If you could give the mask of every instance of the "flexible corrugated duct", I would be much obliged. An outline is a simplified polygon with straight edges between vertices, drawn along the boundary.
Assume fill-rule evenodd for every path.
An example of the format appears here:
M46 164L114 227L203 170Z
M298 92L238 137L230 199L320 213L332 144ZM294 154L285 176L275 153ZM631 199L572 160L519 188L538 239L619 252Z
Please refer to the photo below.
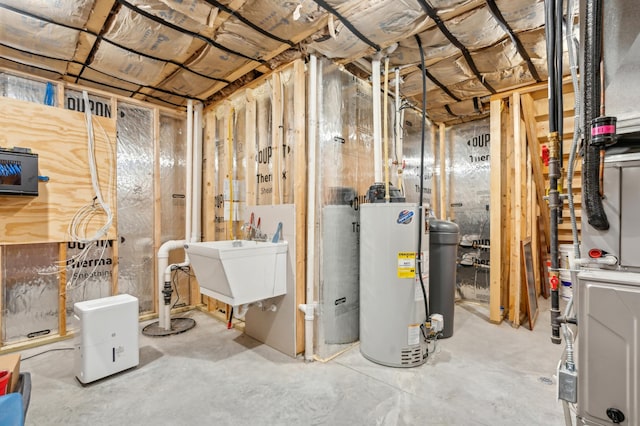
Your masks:
M583 120L582 125L584 130L585 140L582 175L583 197L583 204L589 224L597 230L609 230L609 223L603 207L600 191L599 173L600 167L600 152L602 148L591 144L591 136L590 127L591 121L599 115L601 86L600 71L600 65L602 57L602 0L589 0L582 3L580 12L583 16L581 32L581 37L584 48L582 65L583 99Z

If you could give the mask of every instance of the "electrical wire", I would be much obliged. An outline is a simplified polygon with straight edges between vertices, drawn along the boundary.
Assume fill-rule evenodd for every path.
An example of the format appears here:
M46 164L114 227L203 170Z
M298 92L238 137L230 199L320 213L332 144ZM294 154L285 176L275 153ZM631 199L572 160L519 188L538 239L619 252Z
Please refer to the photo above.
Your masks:
M66 347L62 348L59 348L49 349L39 353L25 357L23 357L19 360L22 362L30 359L50 352L59 351L75 350L77 348L73 347Z
M177 306L180 299L179 288L178 290L179 285L179 281L178 274L172 274L172 284L176 293L176 299L174 303L171 308L172 310ZM188 279L188 288L190 288L191 283L191 279L194 275L191 272L190 266L179 266L177 265L173 267L173 270L177 272L181 272L187 275ZM187 304L184 301L183 304Z
M80 252L65 260L58 262L57 270L50 272L42 272L43 275L56 274L68 268L75 269L78 265L82 268L96 243L107 236L113 222L113 214L109 205L113 202L111 189L113 186L115 157L114 148L109 136L99 120L95 120L103 134L108 154L107 162L109 165L107 183L109 190L107 203L103 198L97 169L95 151L95 137L93 125L93 117L89 105L88 93L83 91L83 100L85 104L85 122L87 129L87 155L92 187L94 194L92 201L79 208L74 215L68 226L68 233L71 240L84 245ZM73 290L86 284L100 265L108 245L105 241L99 258L95 262L91 271L81 283L79 280L80 274L74 271L66 284L67 290ZM89 235L89 227L97 217L105 217L103 225L93 235Z
M415 35L420 54L422 69L422 109L421 132L420 177L419 201L418 216L418 241L417 266L417 270L424 301L426 318L425 323L429 320L430 316L429 305L422 273L422 232L423 220L427 218L422 218L423 212L424 184L425 128L426 126L426 98L427 92L426 87L425 62L424 53L421 41L418 35Z

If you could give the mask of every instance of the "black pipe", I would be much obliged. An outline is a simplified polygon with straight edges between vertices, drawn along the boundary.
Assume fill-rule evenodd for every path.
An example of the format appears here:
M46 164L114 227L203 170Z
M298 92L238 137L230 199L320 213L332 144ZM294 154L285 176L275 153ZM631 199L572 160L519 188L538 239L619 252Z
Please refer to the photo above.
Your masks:
M425 309L426 317L425 322L428 322L430 315L429 306L422 274L422 246L423 221L427 218L423 218L424 170L425 133L426 121L426 97L427 93L426 86L426 70L423 47L419 36L415 35L420 54L421 63L422 85L422 109L421 132L420 177L419 203L418 212L418 242L417 265L417 271L421 287Z
M556 112L557 116L556 123L556 129L560 140L558 152L558 156L560 163L560 170L562 169L563 159L563 82L563 23L563 0L555 0L555 55L555 89L557 98L556 99Z
M558 117L562 117L562 109L558 110L558 87L558 76L556 69L558 53L561 61L562 49L558 52L558 46L557 39L562 37L562 27L558 28L555 14L557 7L557 0L546 0L545 5L545 30L547 51L549 99L549 179L550 183L549 190L551 269L551 307L550 311L552 331L551 341L555 344L561 344L560 331L560 324L558 320L560 315L558 287L559 280L557 274L559 265L558 258L558 208L559 204L558 181L560 174L558 152L559 148L558 123Z
M583 98L583 133L585 137L582 176L583 198L583 205L589 225L598 230L609 230L609 223L602 202L600 194L600 182L599 178L600 166L600 151L602 147L592 145L590 127L592 120L599 116L600 106L600 94L601 90L600 65L602 58L602 0L586 0L580 12L583 17L583 25L581 25L581 38L583 42L584 50L582 56L583 60L581 66Z

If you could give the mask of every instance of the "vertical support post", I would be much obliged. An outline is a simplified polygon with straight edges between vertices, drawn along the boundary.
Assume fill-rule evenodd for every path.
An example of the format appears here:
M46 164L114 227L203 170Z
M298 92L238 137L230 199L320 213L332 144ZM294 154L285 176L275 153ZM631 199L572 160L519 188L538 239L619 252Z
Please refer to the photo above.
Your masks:
M158 276L158 264L156 255L162 243L161 223L161 194L162 196L160 181L160 111L156 108L153 113L153 153L154 157L153 176L153 190L154 198L153 213L154 217L153 254L153 270L155 275L154 280L153 302L154 312L158 313L157 310L159 305L158 282L162 277Z
M294 191L296 238L296 306L305 303L306 274L306 264L305 260L306 248L306 236L305 231L306 227L307 189L306 161L307 157L306 136L306 80L303 60L297 60L293 66L294 88L293 100L294 120L294 174L295 178ZM304 351L304 332L305 326L304 313L296 308L296 354Z
M272 76L272 127L273 175L272 205L282 204L281 184L282 174L282 169L283 121L283 106L281 76L279 72L274 72Z
M515 91L511 97L510 107L512 122L513 133L514 161L515 166L513 183L514 187L513 198L514 206L512 223L514 223L512 239L511 266L510 292L513 296L513 326L518 327L520 323L521 289L522 275L522 263L519 255L521 242L523 240L522 229L524 224L522 223L523 211L522 203L523 197L522 184L523 170L522 166L523 158L520 121L521 117L520 110L520 93Z
M436 173L433 173L432 183L431 204L431 208L434 214L439 214L439 188L438 184L442 178L438 177ZM433 161L432 170L435 171L437 167L438 138L437 137L436 126L430 124L430 132L432 148L433 156Z
M67 243L62 241L59 245L59 251L58 256L59 264L62 265L59 269L59 295L58 318L58 328L60 336L66 336L67 332L66 325L66 269L67 247Z
M114 295L118 294L118 283L119 263L118 259L119 247L119 242L116 235L116 240L113 240L112 251L113 264L112 265L111 288L111 294ZM109 240L105 240L105 242L107 245Z
M502 146L502 99L491 100L490 107L490 188L490 243L491 247L490 256L490 293L489 306L490 310L489 317L491 322L500 323L503 318L501 309L502 295L502 276L501 265L503 218L502 202L505 197L502 181L503 167L502 161L503 157Z
M59 82L56 87L57 88L56 93L56 104L58 108L66 109L65 108L65 86L63 83ZM116 111L115 110L112 105L112 111ZM112 98L112 103L116 101Z
M447 219L446 184L447 179L446 176L446 131L444 123L439 123L439 154L440 162L439 166L440 172L440 189L439 193L440 219L445 220Z
M256 137L256 102L252 89L247 89L245 93L246 99L245 113L246 117L245 121L246 127L245 134L246 140L245 147L247 170L246 169L247 183L246 205L251 206L256 205L257 195L257 184Z

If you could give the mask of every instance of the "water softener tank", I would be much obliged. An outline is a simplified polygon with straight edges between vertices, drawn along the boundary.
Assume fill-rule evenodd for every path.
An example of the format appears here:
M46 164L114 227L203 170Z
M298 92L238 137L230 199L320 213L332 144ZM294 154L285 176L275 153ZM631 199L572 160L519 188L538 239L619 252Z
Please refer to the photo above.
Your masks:
M426 317L424 297L417 274L418 233L421 233L423 285L428 288L428 261L429 231L425 211L419 219L419 207L415 203L386 203L365 204L360 206L360 350L364 357L376 363L396 367L411 367L423 364L426 360L427 348L421 329Z

